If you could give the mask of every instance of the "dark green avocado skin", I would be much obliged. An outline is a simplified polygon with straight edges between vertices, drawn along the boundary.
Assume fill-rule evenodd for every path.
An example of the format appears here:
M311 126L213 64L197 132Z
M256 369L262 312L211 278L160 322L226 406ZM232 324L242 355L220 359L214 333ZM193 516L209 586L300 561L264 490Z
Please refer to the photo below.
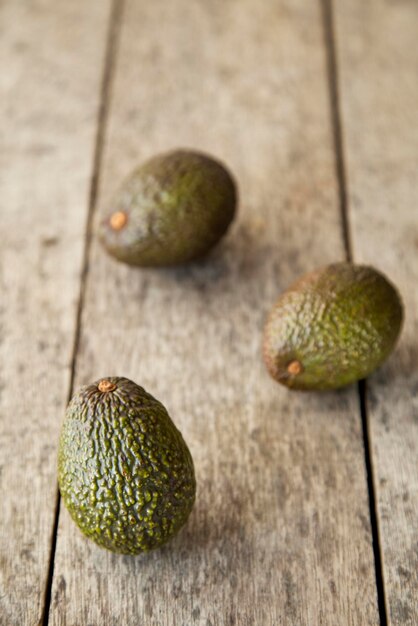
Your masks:
M122 185L112 201L109 210L100 225L99 237L107 252L118 260L131 265L156 267L183 264L205 256L218 242L226 232L235 215L237 200L236 185L230 174L223 165L209 156L188 150L176 150L152 158L132 173ZM127 218L125 226L119 230L112 229L111 216L118 212L124 213Z
M105 379L116 386L113 391L101 392L98 387L100 381L81 388L73 397L68 407L60 436L58 467L58 478L62 498L72 517L84 534L101 546L115 552L134 555L159 547L170 539L185 523L194 505L196 486L192 458L183 437L172 421L163 405L135 383L125 378L110 377Z
M304 276L283 293L273 308L265 325L263 350L266 366L274 379L292 389L305 390L324 390L342 387L367 376L385 360L393 349L400 333L403 320L403 308L400 296L394 286L381 273L370 267L347 263L334 263ZM301 365L299 373L291 373L289 365L296 362Z

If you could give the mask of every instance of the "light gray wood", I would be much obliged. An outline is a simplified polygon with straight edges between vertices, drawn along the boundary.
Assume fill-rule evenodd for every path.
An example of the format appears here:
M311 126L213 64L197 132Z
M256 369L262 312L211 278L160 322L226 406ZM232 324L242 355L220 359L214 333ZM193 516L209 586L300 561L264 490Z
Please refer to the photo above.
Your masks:
M374 571L361 427L356 388L320 395L291 393L270 380L261 361L260 342L265 314L281 290L303 271L344 257L338 205L320 5L302 0L208 2L204 0L127 2L112 98L99 204L104 206L117 185L132 167L151 154L178 146L196 147L225 160L237 177L241 195L239 218L228 238L205 262L176 270L156 271L127 268L106 256L95 239L92 246L76 378L77 386L107 375L125 375L139 383L164 402L192 450L197 472L198 498L189 523L173 542L157 552L135 558L109 554L84 538L61 506L50 615L50 625L96 624L134 626L138 624L187 626L260 625L378 625Z
M49 562L56 496L56 454L58 431L68 392L76 313L100 91L100 83L109 10L109 1L55 0L20 2L9 0L1 2L0 15L0 216L0 524L0 623L5 626L38 625L42 614Z
M368 404L379 521L389 622L394 626L416 626L418 619L418 355L417 347L418 327L418 178L417 174L418 158L418 4L413 2L382 2L378 0L345 0L336 3L337 28L340 65L342 114L345 136L349 205L354 257L355 261L373 264L387 274L400 289L405 304L406 320L400 343L392 358L370 379Z

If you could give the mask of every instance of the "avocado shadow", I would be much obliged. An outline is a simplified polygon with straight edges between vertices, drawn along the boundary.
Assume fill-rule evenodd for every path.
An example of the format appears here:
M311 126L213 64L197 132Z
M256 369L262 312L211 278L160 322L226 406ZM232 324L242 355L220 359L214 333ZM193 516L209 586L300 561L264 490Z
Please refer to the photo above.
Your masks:
M377 405L379 396L386 396L387 392L385 390L391 388L391 395L396 389L400 393L404 393L405 388L409 396L418 397L418 369L416 364L418 363L418 347L413 341L401 340L392 353L382 365L369 375L366 380L367 386L367 396L369 401L373 406Z
M216 567L216 563L231 551L229 546L246 543L243 540L244 529L239 525L239 512L236 508L225 515L225 510L219 511L207 509L207 504L203 499L197 501L187 522L180 530L177 535L160 548L134 557L125 555L110 554L111 559L120 559L123 567L128 569L135 568L159 567L164 568L177 568L182 564L186 569L186 563L190 562L203 564L210 563L210 567Z
M180 266L169 268L163 268L150 271L157 272L168 281L176 283L189 289L202 290L210 290L222 285L229 286L235 281L247 281L255 278L262 267L262 263L269 251L269 244L260 236L250 222L243 221L238 224L203 258Z

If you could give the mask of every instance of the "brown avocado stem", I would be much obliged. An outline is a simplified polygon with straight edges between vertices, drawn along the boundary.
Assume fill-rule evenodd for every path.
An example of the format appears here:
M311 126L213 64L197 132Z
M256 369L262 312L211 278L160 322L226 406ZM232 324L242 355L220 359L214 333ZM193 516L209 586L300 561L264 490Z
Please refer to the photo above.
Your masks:
M116 385L108 380L107 379L103 379L99 382L98 387L99 391L103 392L104 393L113 391L116 389Z
M293 375L297 375L301 373L303 371L303 367L299 360L292 360L287 366L287 370L289 374Z
M117 231L122 229L126 224L128 219L126 212L122 211L117 211L111 215L110 220L110 225L112 229Z

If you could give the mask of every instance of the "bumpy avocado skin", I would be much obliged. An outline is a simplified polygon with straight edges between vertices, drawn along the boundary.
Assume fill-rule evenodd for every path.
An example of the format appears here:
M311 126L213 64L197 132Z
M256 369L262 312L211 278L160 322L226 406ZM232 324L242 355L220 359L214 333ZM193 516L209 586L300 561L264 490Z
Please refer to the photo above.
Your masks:
M236 186L229 172L217 161L203 154L185 150L176 150L153 158L134 171L121 187L112 202L108 213L100 226L99 237L106 250L117 259L130 265L159 267L182 264L204 256L220 239L226 232L235 215L237 200ZM118 230L112 228L112 215L120 212L126 216L126 224Z
M133 382L125 378L111 377L105 379L116 386L115 390L103 393L97 388L100 381L80 389L73 397L68 407L60 436L58 467L58 478L62 498L72 517L83 533L101 546L115 552L134 555L159 547L171 538L185 524L194 504L196 487L193 463L188 447L162 404Z
M292 389L303 390L323 390L340 388L367 376L385 360L394 347L401 329L403 318L403 306L397 290L381 273L370 267L344 263L336 263L306 275L284 292L271 311L264 330L264 358L267 368L274 379ZM296 362L298 371L292 371L292 367Z

